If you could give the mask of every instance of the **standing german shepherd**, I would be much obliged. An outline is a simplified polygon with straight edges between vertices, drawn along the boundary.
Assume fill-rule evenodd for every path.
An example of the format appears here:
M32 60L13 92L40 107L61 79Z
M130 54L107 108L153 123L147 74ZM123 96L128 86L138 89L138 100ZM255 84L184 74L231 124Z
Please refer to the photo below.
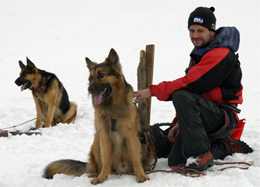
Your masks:
M39 69L27 58L27 66L24 65L22 61L18 61L21 69L20 75L15 82L18 86L22 86L20 91L22 91L28 88L32 91L33 98L35 102L37 115L36 126L38 128L42 126L49 127L58 123L74 123L77 113L77 104L74 102L70 102L68 95L65 89L62 84L57 77L53 74Z
M135 172L137 182L143 182L149 179L144 172L150 170L151 170L151 163L153 159L152 149L150 148L147 135L141 132L140 119L138 111L136 106L133 102L133 88L125 80L122 71L118 56L115 50L111 48L109 55L103 63L95 63L86 58L87 66L90 72L89 81L89 86L88 90L92 97L93 104L95 111L95 126L96 132L94 136L94 141L90 149L88 163L72 160L61 160L55 161L48 165L45 169L43 177L48 178L52 178L54 174L61 173L69 175L79 176L85 173L89 173L88 177L94 177L91 183L96 184L104 182L110 173L117 174L131 173ZM140 143L141 134L145 143Z

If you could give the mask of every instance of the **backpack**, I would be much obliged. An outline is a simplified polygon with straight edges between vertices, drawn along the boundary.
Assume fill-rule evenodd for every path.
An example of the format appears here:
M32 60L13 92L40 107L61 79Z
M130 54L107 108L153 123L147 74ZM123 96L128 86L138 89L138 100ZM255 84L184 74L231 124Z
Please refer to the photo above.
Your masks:
M167 158L170 152L171 148L173 144L168 138L168 134L169 130L173 127L172 123L157 123L153 125L151 125L149 131L150 137L154 145L155 150L157 158ZM164 130L161 128L159 128L163 126L166 126L166 129Z

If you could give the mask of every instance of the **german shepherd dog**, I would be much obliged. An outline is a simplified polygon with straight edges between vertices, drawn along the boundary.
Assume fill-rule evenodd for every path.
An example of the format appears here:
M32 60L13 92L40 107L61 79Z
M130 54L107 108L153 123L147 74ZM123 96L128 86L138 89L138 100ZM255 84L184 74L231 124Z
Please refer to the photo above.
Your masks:
M38 69L27 57L27 66L24 65L22 61L18 61L21 69L20 75L15 82L17 86L21 86L21 91L28 89L32 91L33 98L35 102L37 115L36 126L38 128L42 126L45 127L49 127L58 123L74 123L77 113L77 104L74 102L70 102L67 92L63 86L63 85L55 75L51 73Z
M148 136L146 133L141 134L140 116L137 108L133 101L134 96L132 87L125 81L118 55L114 49L111 49L109 54L105 61L101 63L96 63L86 58L86 62L90 73L89 78L89 84L88 91L92 96L92 101L95 112L95 126L96 132L94 136L94 140L90 150L88 163L72 160L60 160L52 162L45 168L43 177L50 179L54 174L61 173L69 175L79 176L85 173L89 173L88 177L93 178L91 182L93 184L103 183L108 177L109 174L122 174L135 172L137 182L143 182L150 179L146 176L145 171L151 170L153 155L152 149L149 145ZM145 142L141 143L142 138Z

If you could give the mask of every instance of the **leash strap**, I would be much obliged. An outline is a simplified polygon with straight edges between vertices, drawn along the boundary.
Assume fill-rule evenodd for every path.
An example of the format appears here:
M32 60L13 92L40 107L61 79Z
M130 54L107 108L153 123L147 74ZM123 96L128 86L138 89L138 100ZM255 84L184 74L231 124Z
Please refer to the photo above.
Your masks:
M187 177L193 177L191 178L200 177L206 175L206 174L196 170L188 168L185 168L185 164L181 164L177 166L172 166L171 169L173 170L155 170L148 172L145 173L148 174L154 173L158 172L171 173L177 173L183 175Z
M156 168L157 160L158 160L157 157L154 144L153 143L150 137L149 132L143 125L142 127L142 131L146 136L149 144L148 147L149 145L152 152L153 152L154 162L152 165L152 170L154 170L155 166Z
M171 169L173 170L155 170L147 172L145 173L148 174L154 173L156 172L173 173L177 173L183 175L187 177L193 177L191 178L197 177L206 176L206 174L202 172L193 169L187 168L185 168L185 164L181 164L177 166L172 166ZM236 168L245 170L249 169L250 165L251 167L252 165L246 162L215 162L215 165L233 165L233 166L230 166L219 169L216 171L221 171L232 168ZM234 165L246 165L246 167L234 166Z
M20 124L9 127L3 128L0 130L7 129L14 128L25 124L35 120L37 119L35 118L32 119L27 121Z
M218 171L221 171L232 168L237 168L245 170L249 169L250 165L251 167L252 165L246 162L215 162L215 165L233 165L233 166L230 166L219 169ZM246 167L234 166L234 165L246 165Z

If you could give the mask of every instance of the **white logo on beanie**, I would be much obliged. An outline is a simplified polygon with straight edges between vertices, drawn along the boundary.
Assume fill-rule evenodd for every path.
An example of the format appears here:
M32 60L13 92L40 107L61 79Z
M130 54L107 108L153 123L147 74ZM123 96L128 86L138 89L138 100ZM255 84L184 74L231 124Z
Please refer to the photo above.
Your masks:
M194 17L193 23L194 22L199 23L203 23L203 18L201 17Z

